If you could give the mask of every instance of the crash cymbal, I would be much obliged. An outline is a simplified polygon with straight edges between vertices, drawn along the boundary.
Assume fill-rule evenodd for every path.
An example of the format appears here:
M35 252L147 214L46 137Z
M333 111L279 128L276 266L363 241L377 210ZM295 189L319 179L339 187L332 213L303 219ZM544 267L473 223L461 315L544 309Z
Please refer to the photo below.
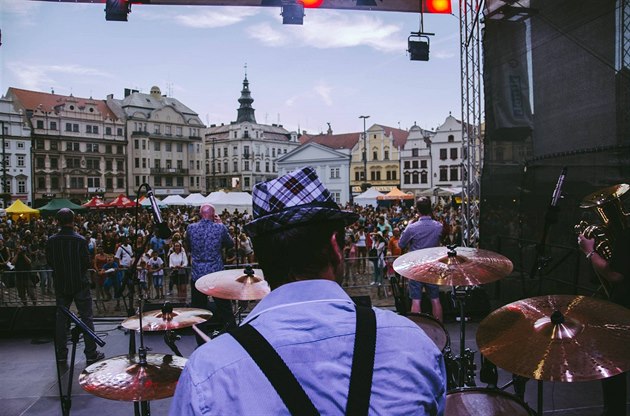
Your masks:
M197 280L195 284L196 288L202 293L224 299L239 300L257 300L261 299L271 292L267 281L264 280L262 270L249 268L251 274L245 274L243 269L236 269L226 270L208 274Z
M139 355L123 355L100 361L89 366L79 375L79 383L83 389L90 393L103 398L122 401L148 401L166 398L173 395L179 378L187 360L184 358L172 355L156 354L147 354L147 365L139 365Z
M401 275L410 279L431 284L453 286L469 286L490 283L506 276L513 270L512 262L507 258L491 251L465 247L458 247L451 249L444 247L435 247L413 251L400 256L393 263L394 270Z
M549 295L520 300L504 306L494 311L481 322L477 332L477 343L481 353L499 367L516 374L529 378L547 381L571 382L595 380L612 376L630 370L630 310L610 302L590 297L565 295Z
M630 185L623 183L601 189L588 195L581 200L580 208L592 208L603 205L614 200L621 198L624 194L630 190Z
M184 328L207 321L212 317L212 312L204 309L188 308L171 308L172 312L157 310L146 312L142 314L142 323L144 331L159 331L172 330ZM140 327L140 320L138 314L124 320L121 325L125 328L138 331Z

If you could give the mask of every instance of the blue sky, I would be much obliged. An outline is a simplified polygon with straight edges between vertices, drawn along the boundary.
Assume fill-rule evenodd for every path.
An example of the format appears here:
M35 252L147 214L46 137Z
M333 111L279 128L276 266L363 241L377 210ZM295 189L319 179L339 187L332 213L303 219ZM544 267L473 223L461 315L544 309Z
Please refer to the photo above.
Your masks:
M0 87L3 95L10 86L35 90L103 99L108 93L122 99L124 88L134 88L147 93L153 85L195 110L206 124L228 123L236 119L236 111L246 63L257 119L261 123L281 123L289 130L326 131L328 121L336 134L363 130L360 115L371 115L368 124L377 123L405 129L417 122L421 127L429 129L439 126L451 111L459 120L461 114L458 18L454 15L424 15L425 32L433 32L429 62L410 61L406 51L408 34L419 29L419 15L410 13L370 12L307 9L303 26L282 25L278 8L134 5L128 22L105 22L104 4L59 3L21 0L0 0L0 21L2 32Z

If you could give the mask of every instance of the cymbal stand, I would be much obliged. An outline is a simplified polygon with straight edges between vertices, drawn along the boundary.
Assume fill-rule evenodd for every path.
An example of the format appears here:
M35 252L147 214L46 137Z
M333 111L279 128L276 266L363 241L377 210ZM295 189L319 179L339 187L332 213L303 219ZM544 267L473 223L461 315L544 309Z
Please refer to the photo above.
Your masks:
M465 342L466 338L465 329L466 325L465 308L466 299L469 297L473 286L454 286L452 294L456 302L459 306L460 328L460 354L454 358L454 361L458 363L458 387L471 386L471 387L476 386L475 379L475 374L476 366L474 362L474 356L475 352L465 347Z
M138 365L145 367L147 366L147 360L146 360L148 348L145 347L144 342L144 333L142 319L143 313L144 301L143 296L139 296L139 309L138 313L139 317L139 332L140 346L138 349ZM141 401L139 402L134 402L134 412L135 416L150 416L150 405L148 401ZM131 332L131 338L135 338L135 334ZM130 354L135 354L135 352L130 351Z
M172 330L166 330L164 336L164 340L167 345L172 350L174 354L178 356L183 357L183 356L177 347L175 342L181 339L181 336L177 334ZM161 310L162 312L163 319L170 320L172 319L173 309L173 305L169 302L165 302Z

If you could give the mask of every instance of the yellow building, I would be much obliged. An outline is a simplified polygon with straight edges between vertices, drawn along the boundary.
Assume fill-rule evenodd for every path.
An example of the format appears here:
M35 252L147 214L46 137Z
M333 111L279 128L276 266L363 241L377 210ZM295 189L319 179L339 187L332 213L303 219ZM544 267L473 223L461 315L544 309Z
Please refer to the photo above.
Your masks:
M366 182L376 189L382 192L388 192L394 187L400 187L400 152L407 140L408 132L403 130L377 124L373 124L366 132L365 138L361 132L359 140L351 150L350 185L354 196L362 192L362 184ZM363 175L367 171L367 178ZM364 151L367 158L364 160Z

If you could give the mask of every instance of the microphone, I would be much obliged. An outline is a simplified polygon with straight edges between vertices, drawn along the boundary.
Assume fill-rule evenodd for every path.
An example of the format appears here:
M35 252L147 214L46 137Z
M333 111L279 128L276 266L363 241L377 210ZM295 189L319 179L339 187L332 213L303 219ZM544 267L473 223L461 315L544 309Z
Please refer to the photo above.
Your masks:
M561 197L561 192L563 184L567 171L567 167L563 167L563 168L559 176L557 184L552 195L551 206L552 207L556 207Z
M76 326L80 327L84 334L84 337L88 337L92 339L97 344L102 347L106 344L97 334L77 317L74 313L64 306L58 306L60 310L74 322Z
M163 221L159 207L156 199L151 188L146 184L147 190L146 195L150 202L151 207L154 221L154 231L156 236L163 239L168 239L172 233L170 229L167 224Z

